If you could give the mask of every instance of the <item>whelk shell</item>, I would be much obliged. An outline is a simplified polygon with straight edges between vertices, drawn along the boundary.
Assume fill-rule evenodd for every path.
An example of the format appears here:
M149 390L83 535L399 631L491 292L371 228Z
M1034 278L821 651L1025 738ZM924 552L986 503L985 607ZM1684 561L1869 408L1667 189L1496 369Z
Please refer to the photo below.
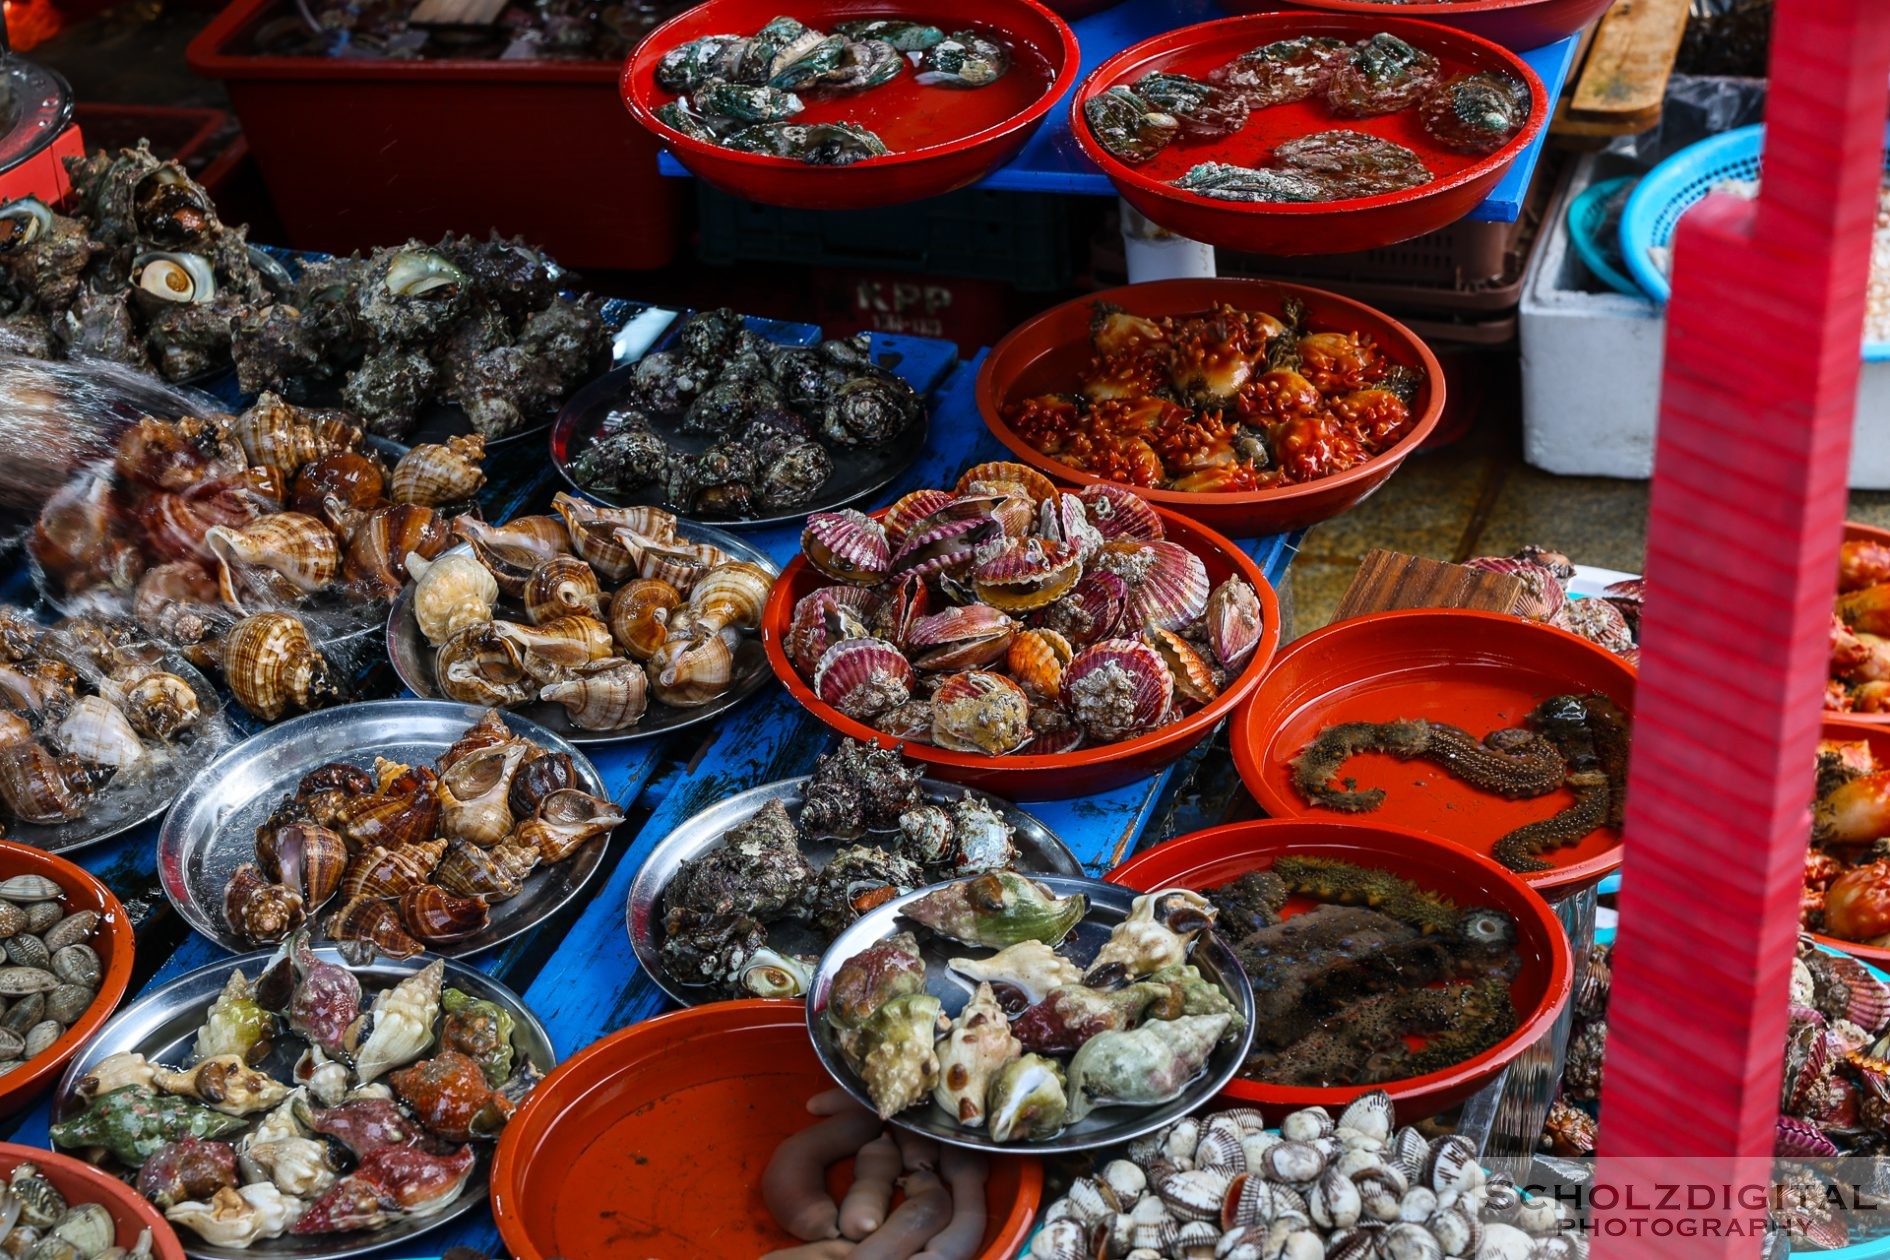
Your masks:
M726 627L748 630L757 629L775 576L762 566L746 561L731 561L714 567L699 580L688 598L699 632L714 633Z
M392 598L411 575L404 562L411 553L430 560L444 552L453 539L447 521L428 506L400 504L373 510L351 535L343 568L344 575L374 597Z
M536 848L544 862L551 863L563 861L590 839L609 832L625 820L626 815L611 802L578 789L561 789L545 799L537 817L520 824L515 837L516 844Z
M342 698L326 660L315 648L302 621L288 612L263 612L242 619L233 626L224 640L223 667L227 684L243 708L264 721L274 721L292 709L310 710Z
M535 625L542 625L562 617L581 614L596 619L601 618L601 588L596 574L589 564L573 556L557 556L541 562L528 577L521 596L528 621Z
M514 821L509 802L511 784L528 750L522 739L478 751L457 762L440 776L438 790L441 806L441 824L446 833L489 848L510 833Z
M457 631L440 646L435 656L435 679L443 696L466 703L503 707L528 700L538 688L525 669L519 650L494 631L495 622L476 622Z
M436 506L470 499L485 484L486 478L480 464L484 456L484 438L479 433L448 437L445 443L424 443L413 447L396 464L389 481L389 497L396 503Z
M462 629L489 621L500 590L491 573L471 555L455 551L430 561L412 552L405 557L405 567L417 581L412 602L416 623L429 642L438 647Z
M246 604L253 598L251 591L260 584L273 594L284 582L293 593L309 594L327 587L340 571L340 550L334 535L320 520L300 513L278 511L238 529L221 525L213 526L204 533L205 544L218 566L219 592L226 605L239 612L250 611ZM266 579L272 573L280 582Z
M57 726L58 743L66 752L89 764L121 769L142 760L146 755L145 747L125 714L114 704L100 696L85 696L79 698Z
M453 521L453 533L469 542L477 559L488 568L504 593L517 597L533 569L546 558L573 552L572 538L559 518L541 515L516 518L503 526L493 526L470 515L462 515Z
M541 687L539 699L562 704L574 725L587 730L619 730L635 726L646 710L649 686L644 668L639 662L625 658L607 658L570 670L563 680Z
M674 707L698 707L709 703L727 692L733 678L734 657L728 643L718 634L696 639L669 639L644 664L651 692L658 701Z
M490 622L493 634L517 650L520 662L525 671L541 684L557 681L568 671L611 656L615 650L609 627L595 617L577 614L557 618L535 627L506 621Z
M613 635L626 654L639 661L647 661L666 642L668 616L681 602L681 594L667 583L656 579L636 579L623 586L612 596L608 611L608 623Z
M395 897L427 881L448 847L445 840L427 842L401 845L392 850L378 845L358 857L345 876L342 887L344 901Z
M399 915L408 931L420 940L431 943L460 940L484 930L490 924L490 911L483 897L456 895L432 884L426 884L406 891L399 900Z

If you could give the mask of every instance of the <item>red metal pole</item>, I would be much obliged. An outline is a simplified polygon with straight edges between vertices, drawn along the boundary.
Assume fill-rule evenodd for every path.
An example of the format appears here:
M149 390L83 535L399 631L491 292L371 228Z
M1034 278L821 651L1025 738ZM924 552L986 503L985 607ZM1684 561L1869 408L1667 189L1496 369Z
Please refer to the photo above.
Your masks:
M1890 77L1890 5L1880 0L1778 0L1762 192L1756 205L1714 196L1688 215L1677 234L1646 568L1653 596L1646 611L1628 807L1626 868L1610 1012L1601 1157L1594 1194L1597 1257L1752 1258L1764 1204L1710 1190L1768 1185L1786 1024L1787 988L1809 819L1810 770L1817 738L1855 399L1870 235L1883 164L1886 77ZM1700 1183L1709 1193L1664 1189Z

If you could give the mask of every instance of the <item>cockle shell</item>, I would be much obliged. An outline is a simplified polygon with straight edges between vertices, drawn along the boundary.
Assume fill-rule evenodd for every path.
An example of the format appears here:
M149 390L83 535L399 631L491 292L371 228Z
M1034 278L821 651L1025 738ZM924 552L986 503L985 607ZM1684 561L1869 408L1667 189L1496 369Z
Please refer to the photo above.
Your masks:
M1252 587L1240 577L1230 577L1214 588L1209 597L1206 612L1206 626L1208 642L1223 668L1230 676L1239 673L1251 658L1263 636L1262 611L1257 595Z
M649 686L646 672L639 662L626 658L606 658L570 670L562 680L542 687L539 692L539 699L562 705L573 724L585 730L620 730L635 726L647 709Z
M309 710L340 699L340 691L323 656L316 650L302 621L293 615L281 612L262 612L243 618L230 629L223 643L223 667L225 679L236 699L251 713L265 721L274 721L292 709Z
M1004 611L1023 612L1045 607L1073 588L1082 573L1082 559L1073 544L1031 536L1012 540L994 555L979 562L973 572L973 587L980 598Z
M89 764L122 769L132 765L148 756L143 744L123 711L109 701L98 696L83 696L76 701L57 727L58 744L69 754Z
M590 839L609 832L625 820L626 815L611 802L579 789L562 789L549 795L542 804L536 817L520 824L514 836L515 844L536 848L545 863L561 862Z
M461 838L489 848L510 834L514 821L509 802L511 784L529 749L522 739L478 751L454 764L440 776L438 787L441 809L441 825L448 836Z
M839 511L812 514L808 519L802 535L802 548L809 564L826 575L844 583L871 585L885 576L891 560L890 546L884 529L879 522L857 511L844 509Z
M396 463L389 481L389 496L395 503L435 506L469 500L485 483L486 477L480 465L485 453L485 439L477 433L450 437L443 443L424 443L414 446Z
M429 642L438 647L462 629L489 621L500 590L490 572L471 555L454 551L430 561L413 552L404 557L408 573L417 580L412 601L416 623Z
M1107 639L1079 652L1062 674L1061 693L1062 706L1085 732L1097 740L1108 742L1133 738L1153 728L1168 704L1174 683L1159 654L1145 643L1126 639Z
M1000 610L986 604L967 604L948 607L913 621L906 631L905 646L914 665L926 670L953 671L985 666L1004 658L1019 627L1017 622Z
M666 641L668 616L683 602L680 593L667 583L656 579L636 579L619 588L612 596L606 617L613 635L626 654L637 661L648 661Z
M219 592L226 605L239 612L251 611L247 606L252 598L246 573L261 570L277 575L291 590L305 595L326 588L340 572L340 549L334 535L323 522L300 513L278 511L240 528L214 525L204 533L205 547L218 566Z
M693 639L669 638L644 665L652 696L660 702L675 707L698 707L709 703L727 692L733 680L734 658L728 643L718 634Z
M1205 704L1213 700L1220 692L1213 668L1191 644L1173 631L1150 625L1144 630L1143 638L1157 653L1168 668L1175 695L1195 704Z
M542 625L565 616L584 615L594 619L602 619L601 590L597 576L588 563L573 556L559 556L542 561L528 577L521 596L528 621L535 625Z
M999 756L1019 750L1031 737L1028 699L1018 684L1001 675L980 670L950 675L932 694L933 743L949 750Z
M1148 502L1125 488L1107 483L1092 483L1079 490L1078 496L1085 508L1088 520L1106 540L1154 541L1165 538L1165 526L1160 516Z
M1040 628L1023 631L1010 643L1006 657L1006 665L1011 675L1034 702L1058 702L1063 673L1074 657L1074 651L1067 638L1053 630Z
M825 650L813 673L812 684L817 697L846 716L868 723L909 700L914 680L913 669L904 654L886 640L862 637L840 640Z
M767 569L749 561L732 561L714 567L700 579L689 595L689 607L694 614L696 626L701 633L714 633L728 627L751 631L757 628L776 576Z

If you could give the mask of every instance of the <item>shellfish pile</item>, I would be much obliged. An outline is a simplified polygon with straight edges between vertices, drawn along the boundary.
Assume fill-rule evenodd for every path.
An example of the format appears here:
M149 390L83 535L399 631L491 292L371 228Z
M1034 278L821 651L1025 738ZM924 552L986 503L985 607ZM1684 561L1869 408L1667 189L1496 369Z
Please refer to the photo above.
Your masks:
M745 329L735 312L723 309L693 315L679 329L673 347L648 354L633 369L625 396L570 464L570 474L585 488L607 495L652 494L683 515L704 519L737 519L784 512L811 502L833 475L833 452L888 443L907 433L923 414L924 402L905 381L870 358L866 336L825 341L816 347L779 345Z
M1464 561L1465 567L1510 575L1523 583L1527 594L1514 611L1527 620L1548 624L1575 634L1637 665L1639 657L1638 639L1645 584L1642 578L1620 580L1606 587L1599 598L1575 598L1569 594L1569 584L1575 576L1575 566L1565 553L1531 544L1507 556L1481 556Z
M1801 927L1841 940L1876 947L1890 946L1890 765L1880 761L1868 740L1824 740L1818 749L1811 842L1806 855L1805 884L1801 900Z
M189 680L165 668L165 650L128 622L76 616L47 629L18 608L0 606L0 813L28 824L55 825L83 817L105 792L152 787L215 754L226 733L216 714L204 712L205 695Z
M154 1254L152 1233L147 1227L138 1231L130 1248L115 1244L120 1231L110 1209L96 1202L70 1202L33 1162L23 1161L15 1165L6 1182L0 1184L0 1222L6 1226L0 1237L0 1251L23 1260L149 1260Z
M1839 712L1890 713L1890 544L1872 539L1851 539L1841 545L1839 595L1832 623L1831 679L1826 692L1825 708Z
M1395 1128L1390 1096L1375 1090L1350 1103L1336 1118L1319 1106L1290 1113L1271 1131L1255 1109L1232 1109L1184 1119L1129 1144L1125 1154L1078 1181L1048 1208L1028 1260L1091 1260L1092 1256L1138 1260L1374 1260L1445 1260L1581 1260L1588 1242L1565 1206L1548 1196L1524 1198L1508 1178L1482 1170L1472 1143L1458 1135L1427 1139L1414 1127Z
M1397 445L1412 428L1418 378L1414 370L1391 362L1368 335L1350 331L1309 329L1301 303L1289 297L1280 317L1226 306L1189 315L1144 317L1098 302L1089 332L1093 356L1070 390L1005 401L1003 418L1032 448L1091 475L1127 485L1203 493L1248 492L1311 481L1356 467Z
M733 559L714 545L678 535L676 518L658 508L606 508L561 493L553 498L557 516L525 516L496 527L463 516L454 527L470 546L418 568L411 603L413 620L434 650L434 686L450 700L510 708L538 701L561 706L571 725L585 731L623 731L637 726L653 703L679 709L704 707L725 695L745 672L737 658L748 647L776 575L759 564Z
M1047 1140L1102 1107L1159 1105L1176 1099L1199 1075L1218 1046L1242 1038L1246 1021L1221 986L1188 961L1198 939L1213 926L1218 911L1204 898L1188 890L1166 889L1140 895L1085 967L1057 950L1089 910L1081 893L1063 897L1023 875L1001 871L938 886L904 907L902 914L935 939L995 953L951 958L946 968L976 993L953 1018L927 989L927 966L913 931L896 933L845 960L834 973L824 1014L836 1046L882 1119L928 1105L961 1128L982 1129L997 1142Z
M662 895L662 952L669 974L684 984L711 986L720 996L803 997L821 952L866 910L937 880L1015 868L1020 859L1011 825L987 801L969 792L954 799L927 799L919 771L894 751L849 739L817 761L797 806L774 800L725 834L718 848L684 862ZM823 863L818 851L832 848ZM811 952L794 953L796 943Z
M1213 588L1201 557L1167 536L1160 514L1128 490L1106 484L1063 493L1037 471L1015 463L986 463L967 469L953 490L925 489L908 493L877 519L849 510L812 515L801 538L807 564L833 581L798 599L783 637L785 654L819 700L845 716L901 739L993 757L1021 750L1044 754L1137 738L1210 702L1250 663L1263 634L1258 593L1238 575Z
M205 1013L188 1062L174 1069L127 1050L103 1058L61 1103L52 1142L130 1172L137 1188L175 1224L215 1247L245 1248L268 1239L371 1231L443 1212L466 1191L478 1159L475 1146L492 1140L550 1065L533 1063L516 1045L514 1015L496 1003L444 986L444 964L436 960L369 998L353 971L319 958L299 932L271 967L253 981L236 970ZM288 1060L290 1036L306 1045L285 1081L257 1065Z
M974 28L950 32L928 24L893 17L840 22L832 35L813 28L790 16L776 16L752 36L711 35L665 51L655 70L656 87L677 96L654 111L662 123L687 138L737 151L796 159L810 164L842 166L890 152L874 132L851 121L794 122L809 102L845 98L890 82L911 70L918 85L971 90L995 82L1010 69L1012 53L1005 44Z
M71 910L61 903L67 895L57 882L41 875L23 874L0 880L0 945L7 958L0 971L0 1075L14 1071L49 1051L97 1001L105 967L99 954L91 944L101 917L92 910Z
M225 891L224 918L244 941L262 945L282 940L331 904L338 907L327 917L325 932L355 962L377 954L399 960L476 934L489 926L491 904L517 896L536 869L562 863L595 838L606 835L626 817L613 803L588 793L573 758L514 734L496 711L489 711L428 768L376 759L371 771L340 761L312 770L255 832L255 862L237 867Z

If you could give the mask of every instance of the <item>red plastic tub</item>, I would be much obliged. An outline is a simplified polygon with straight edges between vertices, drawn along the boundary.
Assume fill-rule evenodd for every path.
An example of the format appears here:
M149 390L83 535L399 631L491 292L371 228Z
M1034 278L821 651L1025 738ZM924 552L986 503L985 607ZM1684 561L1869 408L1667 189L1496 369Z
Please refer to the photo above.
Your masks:
M801 1005L745 999L669 1013L619 1031L572 1056L538 1086L506 1127L497 1148L491 1180L491 1204L509 1254L523 1260L562 1256L595 1260L645 1260L649 1257L750 1257L795 1243L772 1222L761 1200L758 1180L779 1142L817 1121L805 1111L805 1101L834 1087L810 1044ZM1042 1168L1034 1157L993 1157L986 1188L988 1225L980 1260L1003 1260L1018 1254L1031 1232L1042 1189ZM851 1184L849 1161L830 1169L829 1193Z
M1488 1051L1442 1071L1379 1085L1325 1088L1299 1087L1234 1079L1218 1097L1234 1103L1291 1109L1320 1105L1336 1110L1371 1089L1384 1088L1395 1103L1399 1123L1412 1123L1447 1110L1483 1087L1550 1028L1571 993L1572 963L1569 940L1554 911L1517 876L1488 859L1419 832L1364 823L1256 820L1216 827L1174 839L1138 855L1107 875L1106 880L1142 891L1171 887L1212 888L1252 871L1269 869L1276 859L1287 854L1337 859L1388 871L1461 905L1499 908L1515 919L1520 967L1510 989L1519 1018L1516 1030ZM1311 904L1288 901L1288 916Z
M6 1178L22 1163L33 1163L71 1205L93 1203L107 1209L115 1228L113 1244L127 1250L135 1246L142 1231L150 1230L155 1260L186 1260L186 1252L173 1228L138 1191L121 1180L75 1158L46 1149L11 1143L0 1144L0 1179Z
M1005 403L1041 393L1067 391L1092 354L1087 331L1095 302L1108 302L1136 314L1156 316L1199 312L1220 304L1278 314L1287 296L1306 302L1311 329L1368 333L1394 363L1412 367L1424 378L1414 410L1415 426L1394 448L1358 467L1312 482L1253 492L1197 493L1129 487L1144 498L1239 538L1304 528L1349 510L1384 483L1436 427L1445 403L1444 377L1436 357L1408 328L1375 309L1320 289L1252 279L1176 279L1115 288L1054 306L1020 325L990 351L976 379L976 401L987 426L1020 460L1067 484L1088 484L1103 480L1041 453L1005 423L1002 414Z
M985 88L960 91L919 85L909 72L875 89L808 104L796 122L855 121L880 135L892 152L844 167L813 166L794 159L736 152L683 135L656 119L655 109L675 98L655 85L654 70L664 52L706 34L756 31L782 10L777 0L709 0L661 25L644 38L623 68L619 90L628 111L693 174L727 193L765 204L818 209L864 209L942 195L974 183L1015 156L1077 77L1078 46L1066 22L1035 0L951 0L932 9L903 7L885 0L824 0L795 9L793 15L813 27L829 30L839 21L892 16L932 22L947 29L977 28L1001 37L1013 50L1010 72Z
M1050 800L1085 796L1115 788L1158 772L1191 750L1259 684L1281 636L1277 595L1253 561L1227 538L1159 506L1169 540L1182 544L1201 558L1214 585L1237 573L1253 586L1261 604L1263 636L1246 668L1211 703L1182 719L1135 739L1057 754L990 757L915 743L904 744L905 756L926 766L930 775L1014 800ZM761 634L771 667L792 696L821 722L841 734L891 747L898 740L844 715L818 699L787 657L781 641L796 601L818 587L833 584L797 555L776 581L763 614Z
M446 232L520 234L568 267L651 269L671 262L678 248L683 188L657 174L655 143L623 118L610 87L618 75L615 62L462 60L414 61L249 55L253 28L284 9L277 0L236 0L190 43L186 60L195 73L224 82L291 246L342 253L418 238L433 242Z
M1474 34L1517 51L1529 51L1560 40L1583 28L1606 12L1615 0L1439 0L1410 6L1406 13ZM1383 0L1291 0L1291 7L1352 14L1373 14L1385 11ZM1221 6L1235 15L1263 12L1283 7L1277 0L1220 0Z
M1241 780L1272 817L1333 820L1347 816L1309 804L1292 785L1290 762L1322 729L1343 722L1422 718L1456 725L1476 735L1518 724L1535 704L1553 695L1600 693L1631 713L1636 675L1632 665L1602 648L1567 632L1504 614L1451 610L1406 610L1347 619L1298 639L1280 656L1249 702L1237 713L1230 740ZM1534 799L1507 801L1452 778L1427 760L1401 761L1385 754L1364 754L1345 763L1361 788L1384 787L1387 798L1377 810L1352 817L1362 823L1414 829L1486 858L1497 840L1522 824L1552 816L1574 801L1566 788ZM1540 894L1559 897L1597 882L1622 864L1622 837L1605 827L1576 844L1541 855L1554 869L1520 877Z
M1479 204L1546 123L1550 101L1542 82L1520 57L1494 43L1446 26L1383 15L1373 14L1284 12L1221 19L1175 30L1137 44L1104 62L1083 81L1071 101L1071 129L1085 155L1109 177L1121 197L1152 221L1180 235L1227 249L1278 255L1349 252L1380 247L1433 231L1459 220ZM1481 157L1444 150L1426 134L1415 109L1360 119L1338 119L1317 99L1256 110L1242 130L1222 140L1175 142L1147 163L1134 167L1112 156L1093 138L1082 108L1087 99L1160 70L1199 76L1262 44L1298 36L1331 36L1355 42L1383 30L1437 56L1446 75L1487 70L1510 74L1529 85L1533 107L1524 128L1496 153ZM1246 203L1217 200L1176 189L1167 183L1202 161L1260 165L1279 142L1330 129L1364 130L1417 151L1436 178L1421 187L1377 196L1318 203Z

